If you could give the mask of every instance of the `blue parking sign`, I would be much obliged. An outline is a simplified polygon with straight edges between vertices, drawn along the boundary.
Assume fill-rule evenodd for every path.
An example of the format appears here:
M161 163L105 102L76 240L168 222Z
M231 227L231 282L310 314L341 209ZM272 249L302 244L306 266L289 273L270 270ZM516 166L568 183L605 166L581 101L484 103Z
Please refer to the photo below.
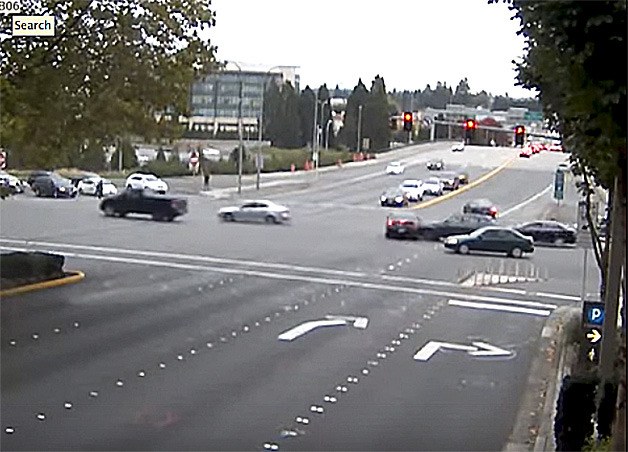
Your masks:
M599 326L603 325L605 313L605 307L604 303L597 302L585 301L583 307L583 318L585 326Z

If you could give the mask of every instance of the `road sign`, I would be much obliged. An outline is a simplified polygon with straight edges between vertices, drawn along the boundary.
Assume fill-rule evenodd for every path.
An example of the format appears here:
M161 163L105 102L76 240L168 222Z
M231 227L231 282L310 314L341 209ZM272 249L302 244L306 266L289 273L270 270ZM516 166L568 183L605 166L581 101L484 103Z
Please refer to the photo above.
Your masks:
M507 356L511 355L511 352L489 344L484 342L474 342L470 345L458 344L434 341L430 341L415 353L414 359L418 361L428 361L438 350L445 349L464 351L470 355L475 357L498 356Z
M5 169L6 167L6 152L4 151L0 151L0 169Z
M558 170L555 172L554 187L554 199L558 200L562 200L564 197L564 182L565 176L563 171Z
M583 301L583 317L582 321L584 328L593 328L598 327L603 325L604 320L605 308L605 304L600 302L590 301Z
M368 325L368 318L364 317L344 316L337 316L329 315L324 319L319 319L302 323L282 333L278 336L278 340L285 341L291 341L314 330L322 327L345 326L351 325L357 329L365 329Z
M592 344L598 343L602 336L601 332L597 329L596 328L592 328L587 330L586 335L587 340Z
M524 113L524 119L528 121L542 121L543 119L543 113L541 112L532 111L528 111Z
M256 154L255 158L255 162L256 168L263 169L264 167L264 155L260 154ZM317 153L314 155L317 156Z

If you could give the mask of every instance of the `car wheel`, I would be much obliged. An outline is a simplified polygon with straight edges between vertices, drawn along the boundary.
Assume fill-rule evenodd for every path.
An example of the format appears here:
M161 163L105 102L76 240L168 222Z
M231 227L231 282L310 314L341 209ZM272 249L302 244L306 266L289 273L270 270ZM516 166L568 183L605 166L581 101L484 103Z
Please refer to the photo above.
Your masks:
M231 213L227 213L223 215L223 220L226 221L234 221L234 218L232 214Z
M270 215L267 215L265 219L266 223L273 224L278 222L274 216Z
M126 186L127 191L128 190L131 190L132 188L132 187L130 184Z
M565 244L565 240L562 238L559 237L554 240L554 245L559 246L563 246Z
M33 189L34 194L36 197L40 197L41 195L40 196L40 191L36 188Z
M115 211L113 207L108 205L104 207L104 212L105 216L111 217L115 215Z
M461 254L465 254L465 255L469 253L469 247L465 244L463 244L459 246L457 251Z
M391 238L391 234L389 232L385 232L385 238L389 239Z
M523 254L521 249L517 247L515 247L510 251L510 255L515 258L519 258L522 257L522 253Z

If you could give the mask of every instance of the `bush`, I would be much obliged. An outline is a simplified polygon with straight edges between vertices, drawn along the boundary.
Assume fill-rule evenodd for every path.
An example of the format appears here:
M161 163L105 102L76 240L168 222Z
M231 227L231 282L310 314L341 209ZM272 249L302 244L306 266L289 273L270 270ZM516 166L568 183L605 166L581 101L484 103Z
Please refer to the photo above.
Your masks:
M178 161L172 161L152 160L147 163L142 169L143 171L152 173L160 177L171 177L189 175L191 174L190 170L184 165Z
M581 451L588 439L593 433L593 417L595 413L595 399L597 380L590 378L575 377L567 375L563 378L557 403L556 416L554 422L554 433L557 451Z

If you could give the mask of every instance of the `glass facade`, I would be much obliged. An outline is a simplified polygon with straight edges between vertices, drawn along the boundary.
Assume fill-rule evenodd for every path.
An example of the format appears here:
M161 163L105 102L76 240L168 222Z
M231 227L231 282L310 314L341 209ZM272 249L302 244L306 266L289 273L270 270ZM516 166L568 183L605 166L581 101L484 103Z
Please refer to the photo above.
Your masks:
M238 71L226 71L220 73L210 74L194 82L191 88L190 101L191 116L206 118L204 122L213 122L219 119L231 118L235 121L238 117L238 107L240 100L240 88L242 93L242 117L249 122L256 121L260 114L262 106L263 85L272 79L282 81L282 75L277 73Z

